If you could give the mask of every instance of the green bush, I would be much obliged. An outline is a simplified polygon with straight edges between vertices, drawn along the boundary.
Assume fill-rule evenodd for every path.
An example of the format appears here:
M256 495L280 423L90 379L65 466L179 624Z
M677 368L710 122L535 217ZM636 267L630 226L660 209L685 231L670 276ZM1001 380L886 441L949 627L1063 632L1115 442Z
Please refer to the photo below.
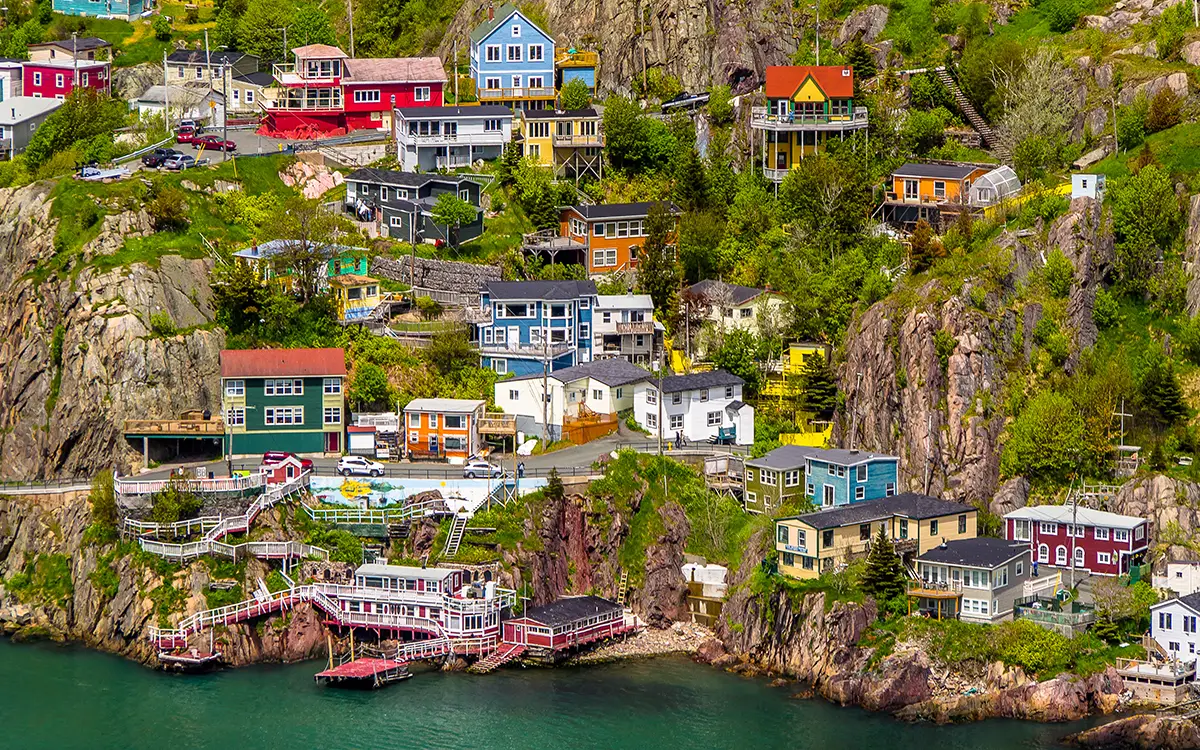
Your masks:
M62 554L39 554L27 561L22 569L5 581L5 587L23 603L34 603L44 605L53 605L63 608L67 606L74 592L70 558Z
M1051 31L1060 34L1065 34L1074 28L1080 15L1080 9L1076 0L1044 0L1037 6L1040 14L1048 21Z
M1073 266L1060 249L1054 248L1047 257L1044 270L1044 276L1048 290L1052 296L1058 299L1064 299L1069 292L1073 280L1074 270Z
M150 318L150 328L153 334L159 337L165 338L174 336L176 332L176 328L170 315L164 311L160 311L152 314Z
M156 231L184 231L190 224L190 219L186 197L181 189L170 187L163 187L147 202L146 209Z
M163 42L171 41L172 35L172 28L170 19L161 13L156 15L152 23L152 29L157 40Z
M957 347L958 343L957 339L947 331L942 328L935 332L934 339L935 349L939 364L943 373L947 372L949 359Z
M159 523L171 523L196 517L203 506L203 502L201 498L184 490L173 481L152 497L152 505L149 519Z
M1065 481L1068 475L1077 469L1077 451L1084 438L1085 423L1076 404L1067 396L1048 390L1033 396L1013 421L1009 424L1001 455L1001 472L1006 477L1022 475L1034 482L1045 481Z
M1093 307L1093 319L1099 329L1108 329L1118 324L1120 320L1120 307L1114 295L1106 289L1099 289L1096 294Z

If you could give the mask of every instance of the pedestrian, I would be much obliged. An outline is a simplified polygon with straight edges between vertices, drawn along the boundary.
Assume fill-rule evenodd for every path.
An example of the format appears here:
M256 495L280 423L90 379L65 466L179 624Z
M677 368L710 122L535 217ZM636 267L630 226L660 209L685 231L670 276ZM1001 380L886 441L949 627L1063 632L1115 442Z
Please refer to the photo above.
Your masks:
M517 466L517 474L518 478L523 478L525 470L525 466L523 462L519 462Z

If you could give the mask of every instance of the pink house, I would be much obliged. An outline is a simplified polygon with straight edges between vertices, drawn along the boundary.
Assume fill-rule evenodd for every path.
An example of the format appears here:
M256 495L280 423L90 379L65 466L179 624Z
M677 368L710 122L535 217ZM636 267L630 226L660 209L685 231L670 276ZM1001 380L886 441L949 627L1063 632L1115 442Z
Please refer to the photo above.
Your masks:
M24 95L39 98L52 98L63 99L77 87L91 88L106 94L111 93L111 82L110 43L98 38L86 37L28 45L30 59L23 65L22 82Z
M1029 543L1034 561L1040 564L1064 568L1071 567L1073 560L1075 569L1097 575L1118 575L1128 572L1131 565L1140 564L1148 550L1149 524L1145 519L1069 505L1045 505L1021 508L1005 515L1005 539Z

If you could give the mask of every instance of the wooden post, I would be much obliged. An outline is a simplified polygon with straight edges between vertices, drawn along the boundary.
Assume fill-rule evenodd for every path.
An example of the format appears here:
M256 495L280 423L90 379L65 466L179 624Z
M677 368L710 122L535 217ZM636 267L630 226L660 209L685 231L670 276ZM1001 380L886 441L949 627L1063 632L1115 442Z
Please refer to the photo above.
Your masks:
M331 635L327 630L326 634L327 638L328 667L329 671L333 669L333 648Z
M350 645L351 661L355 661L355 650L354 633L353 626L351 626L350 631Z

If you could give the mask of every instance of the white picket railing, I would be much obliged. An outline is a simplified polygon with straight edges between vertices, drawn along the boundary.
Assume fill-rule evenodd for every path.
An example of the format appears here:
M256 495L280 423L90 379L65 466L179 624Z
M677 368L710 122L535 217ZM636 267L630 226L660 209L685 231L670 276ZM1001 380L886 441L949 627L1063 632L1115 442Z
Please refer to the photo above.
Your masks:
M444 500L435 500L407 505L401 508L370 509L354 508L314 508L306 504L300 505L308 516L314 520L334 524L388 524L426 516L445 511L446 507Z
M1044 592L1049 592L1052 596L1061 586L1061 573L1055 573L1038 579L1034 579L1023 582L1023 597L1032 597Z
M114 483L117 494L122 497L150 495L160 492L169 486L175 486L186 492L209 494L237 492L243 492L263 487L266 483L266 475L262 473L255 473L247 476L221 477L210 479L178 479L138 480L118 478Z

